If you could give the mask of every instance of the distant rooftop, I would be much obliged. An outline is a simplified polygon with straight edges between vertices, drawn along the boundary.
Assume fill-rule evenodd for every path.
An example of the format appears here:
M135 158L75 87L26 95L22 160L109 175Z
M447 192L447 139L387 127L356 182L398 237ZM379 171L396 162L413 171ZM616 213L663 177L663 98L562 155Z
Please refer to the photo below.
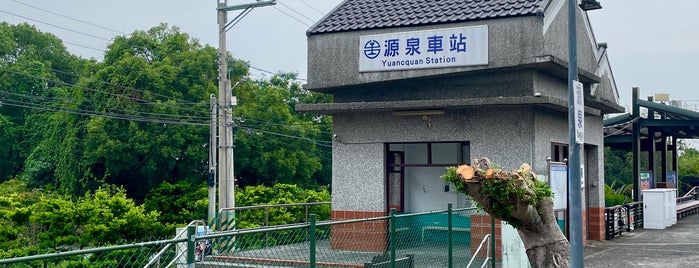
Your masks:
M307 31L307 35L323 33L396 27L459 22L497 18L534 15L543 13L545 6L550 0L345 0L325 17Z

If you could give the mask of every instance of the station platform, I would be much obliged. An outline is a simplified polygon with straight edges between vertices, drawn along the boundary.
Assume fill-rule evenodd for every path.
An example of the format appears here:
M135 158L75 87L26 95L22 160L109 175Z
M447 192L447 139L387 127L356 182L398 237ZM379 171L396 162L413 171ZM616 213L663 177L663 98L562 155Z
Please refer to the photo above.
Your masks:
M590 241L584 249L584 257L585 267L612 267L616 268L647 267L681 268L688 267L699 267L699 213L681 218L675 225L662 230L638 229L631 232L626 232L620 237L605 241Z

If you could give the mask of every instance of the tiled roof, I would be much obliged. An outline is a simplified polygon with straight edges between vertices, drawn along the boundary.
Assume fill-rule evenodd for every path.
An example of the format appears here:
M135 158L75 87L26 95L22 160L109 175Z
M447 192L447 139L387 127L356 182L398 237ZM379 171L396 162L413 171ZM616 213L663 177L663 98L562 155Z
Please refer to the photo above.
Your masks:
M544 7L550 0L346 0L314 26L308 30L308 34L322 33L394 27L456 22L538 14L543 12Z

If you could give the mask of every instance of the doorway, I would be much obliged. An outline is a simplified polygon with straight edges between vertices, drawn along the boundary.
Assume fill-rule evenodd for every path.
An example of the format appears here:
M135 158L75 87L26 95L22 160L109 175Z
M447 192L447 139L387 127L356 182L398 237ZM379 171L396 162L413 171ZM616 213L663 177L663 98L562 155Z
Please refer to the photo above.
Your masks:
M386 185L387 192L386 197L387 210L394 208L399 212L419 212L439 210L445 209L448 203L454 204L456 208L471 207L470 197L458 192L450 184L446 184L441 177L445 171L446 167L460 165L470 161L470 144L466 142L423 142L421 143L386 143L387 166Z

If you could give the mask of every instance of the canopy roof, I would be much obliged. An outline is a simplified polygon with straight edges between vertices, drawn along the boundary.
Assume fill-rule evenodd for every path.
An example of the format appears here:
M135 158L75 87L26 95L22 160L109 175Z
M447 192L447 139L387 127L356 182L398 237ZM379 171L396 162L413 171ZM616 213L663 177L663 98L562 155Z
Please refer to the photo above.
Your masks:
M641 195L640 172L646 170L653 174L660 174L654 180L651 176L650 188L655 180L656 187L676 187L677 183L676 178L680 176L678 172L678 152L677 139L699 139L699 113L697 112L647 100L638 99L638 88L634 88L632 100L632 114L625 114L604 120L605 146L615 149L627 150L632 152L633 178L633 186L634 200L638 201ZM645 161L645 166L641 167L641 157L645 157L649 161ZM668 152L672 153L671 165L668 164ZM670 173L674 173L673 179L669 180ZM656 157L660 159L658 166L657 164ZM670 137L671 143L667 144Z
M655 138L660 138L662 135L674 137L680 139L699 139L699 113L697 112L651 101L636 99L634 110L639 110L639 116L634 116L628 113L604 120L604 127L605 145L613 148L622 149L630 149L632 139L633 123L638 122L640 129L639 135L641 139L645 139L649 138L649 133L654 133ZM645 115L640 115L641 107L646 111Z

